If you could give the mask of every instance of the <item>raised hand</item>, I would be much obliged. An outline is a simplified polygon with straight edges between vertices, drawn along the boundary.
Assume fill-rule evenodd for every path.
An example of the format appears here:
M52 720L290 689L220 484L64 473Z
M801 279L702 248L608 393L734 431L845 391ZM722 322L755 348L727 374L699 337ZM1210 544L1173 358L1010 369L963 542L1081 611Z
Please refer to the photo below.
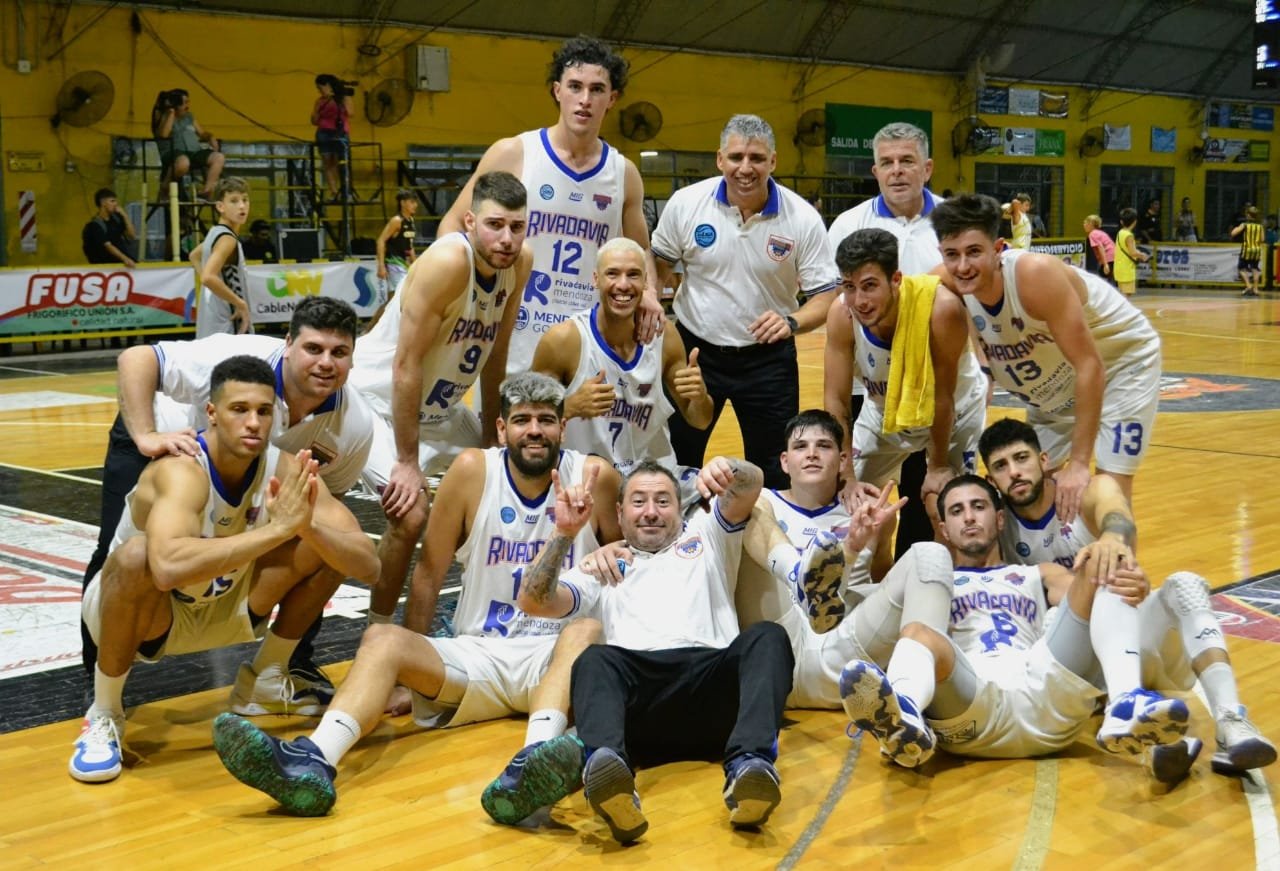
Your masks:
M675 393L682 398L690 400L699 400L707 395L706 386L697 362L700 348L695 347L689 353L687 365L676 370L674 378Z
M587 418L608 414L612 409L616 396L613 386L607 383L604 370L599 370L596 375L589 379L576 391L566 399L566 418L578 417Z
M594 508L592 490L599 472L599 466L593 464L587 467L581 484L562 486L559 471L554 469L551 473L555 497L555 523L557 532L568 538L572 538L590 521Z
M889 492L894 482L890 481L879 492L876 498L863 500L851 511L850 523L845 541L845 552L851 558L864 549L874 546L882 529L909 500L905 497L899 498L895 503L889 504Z
M296 454L296 463L289 465L282 477L273 476L269 481L267 504L269 522L280 526L293 535L298 535L310 526L314 507L318 493L318 462L313 459L309 450L304 449Z

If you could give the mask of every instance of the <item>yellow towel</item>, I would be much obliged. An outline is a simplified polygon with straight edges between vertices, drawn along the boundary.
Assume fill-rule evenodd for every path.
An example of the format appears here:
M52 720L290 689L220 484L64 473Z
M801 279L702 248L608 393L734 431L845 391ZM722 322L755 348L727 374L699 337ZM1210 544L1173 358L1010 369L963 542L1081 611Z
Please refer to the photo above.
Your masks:
M934 374L929 344L931 316L939 277L931 275L903 276L900 287L899 310L890 355L890 365L882 430L887 434L910 428L932 425L934 413Z

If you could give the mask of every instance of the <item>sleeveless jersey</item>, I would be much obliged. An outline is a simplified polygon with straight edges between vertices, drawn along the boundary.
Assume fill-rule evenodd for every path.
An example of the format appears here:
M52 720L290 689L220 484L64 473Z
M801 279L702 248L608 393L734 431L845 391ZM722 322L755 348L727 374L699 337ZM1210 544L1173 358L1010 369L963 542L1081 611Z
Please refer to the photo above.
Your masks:
M457 636L512 637L557 634L567 620L527 616L514 604L524 570L533 564L548 539L555 534L554 491L550 486L540 498L530 501L522 497L511 480L505 448L485 448L485 478L482 494L469 535L454 556L463 567L462 587L453 622ZM574 451L562 450L558 470L564 486L581 483L586 457ZM562 568L572 568L582 556L599 546L590 522L576 536Z
M1246 221L1242 224L1240 259L1250 261L1256 261L1262 257L1264 241L1264 229L1262 224L1255 221Z
M1082 518L1078 516L1069 524L1064 523L1056 516L1056 508L1051 505L1047 513L1038 521L1034 522L1020 517L1009 508L1005 506L1005 522L1000 539L1001 551L1008 558L1014 558L1029 564L1052 562L1071 568L1077 553L1095 540Z
M601 155L597 165L579 174L565 165L554 151L545 128L519 134L524 154L521 179L528 193L528 226L524 246L533 251L533 267L520 301L521 307L509 349L507 375L529 369L538 340L548 329L578 311L592 307L598 296L593 281L597 250L609 239L621 234L625 183L625 158L601 139Z
M804 548L818 531L831 531L843 538L848 528L850 515L838 498L823 507L812 510L803 508L790 502L773 489L765 488L760 495L770 503L779 526L794 546L799 549Z
M607 383L613 386L616 396L612 409L606 414L590 418L573 418L565 424L563 442L566 447L585 453L593 453L608 459L624 476L640 459L653 459L673 471L676 467L675 455L670 440L667 420L676 411L666 397L663 388L663 334L661 330L649 345L638 346L632 359L624 361L615 354L598 331L595 318L597 307L576 313L570 319L579 332L580 354L575 375L565 392L570 395L603 369Z
M986 352L995 382L1044 414L1057 415L1069 411L1074 403L1075 371L1062 352L1045 322L1029 317L1020 299L1016 277L1016 261L1028 252L1009 249L1000 254L1005 296L990 310L970 294L962 296ZM1109 383L1114 372L1131 365L1158 365L1160 360L1160 338L1143 314L1102 278L1069 266L1085 285L1084 319L1102 359Z
M891 343L885 343L855 319L853 323L855 361L860 379L866 391L867 401L878 409L882 418L886 398L890 367ZM958 362L954 395L954 412L957 420L964 410L976 404L985 403L986 383L977 360L967 341Z
M244 487L239 500L232 501L210 460L202 431L198 436L200 451L195 458L210 481L208 497L201 511L202 525L200 536L204 538L228 537L245 532L265 523L267 519L266 506L267 484L279 461L279 449L271 445L254 461L246 474ZM249 576L254 564L253 560L219 577L173 589L171 593L174 599L189 605L206 605L231 591L239 581ZM137 486L126 496L125 507L108 551L114 551L126 541L145 532L136 525L133 516L133 500Z
M499 271L491 288L485 288L476 274L470 240L462 233L454 233L437 240L435 245L460 245L473 264L470 285L448 305L436 340L423 359L422 401L419 410L419 426L433 426L449 420L451 408L459 402L478 377L493 348L505 306L514 292L515 266ZM394 360L400 329L402 294L394 298L373 330L357 342L349 381L360 391L379 414L388 419L392 417L391 397Z
M998 567L977 569L955 568L950 620L950 635L957 646L966 653L978 657L998 657L1008 653L1028 650L1043 633L1045 613L1048 607L1044 586L1038 567L1026 565L1007 565Z
M387 261L397 261L404 264L408 259L408 252L413 249L416 233L414 221L410 216L400 215L401 223L399 232L392 235L385 243L385 253Z
M219 273L222 280L236 296L247 301L247 274L245 269L243 250L239 240L230 228L219 223L209 231L202 243L202 263L207 261L217 240L229 234L236 243L235 254L226 258ZM231 305L216 295L206 287L201 286L195 322L195 337L199 338L218 333L235 333Z

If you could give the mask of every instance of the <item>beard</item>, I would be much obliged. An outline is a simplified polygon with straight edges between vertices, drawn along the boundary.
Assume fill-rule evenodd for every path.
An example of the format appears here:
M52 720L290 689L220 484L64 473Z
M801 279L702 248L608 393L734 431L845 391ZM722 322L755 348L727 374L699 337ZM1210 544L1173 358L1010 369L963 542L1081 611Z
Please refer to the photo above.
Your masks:
M560 454L560 446L558 442L552 442L544 440L533 442L523 440L508 449L508 456L518 472L527 477L540 477L547 474L558 465ZM529 444L543 444L548 448L544 457L529 459L524 454L523 449Z
M1014 507L1023 507L1034 504L1042 497L1044 490L1044 478L1042 477L1038 480L1031 483L1029 488L1025 495L1019 498L1015 498L1012 494L1004 494L1008 504Z

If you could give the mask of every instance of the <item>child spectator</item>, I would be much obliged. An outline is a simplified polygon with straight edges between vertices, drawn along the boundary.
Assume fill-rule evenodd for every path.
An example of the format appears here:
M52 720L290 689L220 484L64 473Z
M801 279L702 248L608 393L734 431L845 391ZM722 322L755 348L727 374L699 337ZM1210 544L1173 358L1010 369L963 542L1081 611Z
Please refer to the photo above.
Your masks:
M1087 236L1089 246L1093 251L1098 264L1098 274L1110 282L1114 284L1116 280L1114 276L1115 244L1109 235L1103 230L1101 217L1095 214L1091 214L1084 219L1083 228Z
M1137 248L1134 237L1134 227L1137 222L1137 211L1131 207L1126 207L1119 212L1120 226L1115 245L1114 274L1117 286L1124 295L1133 296L1136 288L1136 263L1149 261L1149 255Z

